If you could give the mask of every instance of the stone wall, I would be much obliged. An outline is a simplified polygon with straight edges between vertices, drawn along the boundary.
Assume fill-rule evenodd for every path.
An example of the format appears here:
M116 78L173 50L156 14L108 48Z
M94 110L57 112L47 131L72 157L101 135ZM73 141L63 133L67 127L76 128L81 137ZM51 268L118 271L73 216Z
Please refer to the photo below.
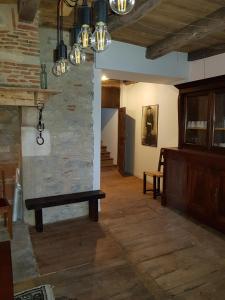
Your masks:
M43 147L36 144L38 114L36 108L22 106L20 119L19 108L1 107L0 114L2 118L5 114L9 117L7 122L0 122L2 133L0 131L0 139L2 146L0 150L3 158L12 160L20 157L20 133L21 133L23 188L23 199L28 198L76 192L91 190L98 180L93 179L94 135L93 130L93 61L89 61L80 67L71 66L71 71L62 78L57 78L53 76L51 71L52 67L53 50L56 45L56 29L38 29L37 18L33 24L18 23L17 9L16 5L0 4L0 85L7 86L39 87L40 62L46 64L48 73L48 87L52 89L61 90L61 94L50 98L45 107L43 115L45 123L44 135L45 141ZM82 203L73 205L57 207L44 210L44 222L47 223L88 214L88 203ZM25 211L25 221L33 225L34 219L33 212ZM65 33L65 38L67 45L69 37ZM16 126L12 121L16 120ZM41 44L39 40L40 33ZM39 53L39 44L41 48Z
M94 145L93 124L93 62L90 61L79 67L71 67L71 71L61 78L54 77L51 71L53 63L52 60L52 52L56 45L56 29L40 29L41 51L41 62L46 63L48 74L48 80L49 88L57 89L62 91L62 93L51 98L46 105L43 116L45 123L45 144L42 146L37 146L35 142L35 129L37 121L37 112L35 108L23 108L22 127L23 177L24 199L32 197L36 197L84 191L93 189L93 149ZM55 207L48 209L44 209L44 222L51 222L88 214L87 203L75 204L75 205ZM26 222L33 223L33 212L26 211ZM68 45L68 34L66 34L65 39Z
M32 24L20 22L18 20L17 5L0 4L0 85L11 86L40 87L40 57L39 42L38 19L38 15Z

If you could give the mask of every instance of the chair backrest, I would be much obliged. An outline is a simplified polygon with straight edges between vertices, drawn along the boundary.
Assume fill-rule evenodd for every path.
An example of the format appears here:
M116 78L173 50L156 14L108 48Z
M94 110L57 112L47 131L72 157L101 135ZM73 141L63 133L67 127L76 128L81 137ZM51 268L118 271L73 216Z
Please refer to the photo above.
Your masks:
M161 148L160 153L158 165L158 171L161 171L161 167L164 166L164 154L165 148Z

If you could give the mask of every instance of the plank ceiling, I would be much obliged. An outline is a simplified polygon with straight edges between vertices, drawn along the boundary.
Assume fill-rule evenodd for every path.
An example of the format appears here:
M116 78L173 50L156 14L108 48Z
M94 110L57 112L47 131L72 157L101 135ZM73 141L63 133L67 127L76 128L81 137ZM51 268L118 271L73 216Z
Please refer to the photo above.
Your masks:
M198 20L205 17L223 6L219 2L221 1L203 0L164 0L161 4L148 14L135 23L130 26L119 29L112 34L114 39L146 47L154 44L159 41L164 39L172 34L177 32L181 29ZM186 52L190 52L197 49L212 45L213 43L225 42L225 32L217 32L203 40L187 45L180 50Z
M148 12L136 22L124 27L119 28L112 32L112 38L116 40L142 46L147 47L151 46L158 42L163 40L187 26L194 27L192 23L197 21L202 18L207 20L207 16L219 9L225 6L225 0L162 0L155 8L148 13ZM177 50L186 52L190 52L204 48L215 47L213 46L225 43L225 30L211 33L205 37L188 43ZM44 26L55 27L56 25L56 6L57 0L41 0L40 9L40 25ZM73 23L72 13L69 17L65 17L64 26L69 29ZM0 3L16 3L16 0L0 0Z

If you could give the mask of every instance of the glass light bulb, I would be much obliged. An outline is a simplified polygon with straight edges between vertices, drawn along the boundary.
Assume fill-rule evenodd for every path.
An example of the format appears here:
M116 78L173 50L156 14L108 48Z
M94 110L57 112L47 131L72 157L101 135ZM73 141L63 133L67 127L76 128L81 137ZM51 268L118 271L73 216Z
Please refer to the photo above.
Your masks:
M78 65L84 62L85 62L86 58L86 56L85 52L84 52L79 44L74 44L69 55L70 62L74 65Z
M60 66L62 74L62 75L68 72L69 69L68 60L64 58L61 58L59 61Z
M90 26L88 25L82 25L81 30L78 36L78 42L81 46L83 48L88 48L90 45L91 37L91 33Z
M62 74L60 65L58 61L54 63L52 70L53 75L58 76L56 77L60 77Z
M63 75L69 70L68 61L67 59L63 58L61 58L61 59L57 61L54 65L52 69L53 74L58 77Z
M102 22L100 22L96 24L95 30L92 36L91 41L92 48L97 52L101 52L107 49L108 47L111 43L111 38L109 33L107 30L107 26Z
M123 15L124 15L130 12L133 8L135 4L135 0L109 0L110 6L113 11L118 14Z

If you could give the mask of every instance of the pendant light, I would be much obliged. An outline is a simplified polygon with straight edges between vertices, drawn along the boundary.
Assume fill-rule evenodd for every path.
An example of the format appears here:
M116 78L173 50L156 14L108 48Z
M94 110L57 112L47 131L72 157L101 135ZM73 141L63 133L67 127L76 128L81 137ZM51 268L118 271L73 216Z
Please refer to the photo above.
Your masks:
M87 1L88 0L83 0L82 6L80 7L79 8L78 13L79 17L79 21L81 25L81 29L79 34L78 37L78 42L83 49L87 48L90 46L91 42L91 35L92 35L90 27L91 23L91 8L88 6Z
M58 77L64 75L68 70L69 69L67 57L67 48L64 42L63 37L63 2L62 0L58 0L57 15L57 46L55 50L54 51L54 64L52 70L53 74Z
M131 11L135 4L135 0L93 0L93 7L89 7L87 0L83 0L80 7L77 0L58 0L57 13L57 45L54 51L54 64L52 71L55 76L61 76L69 71L69 66L67 58L67 48L63 39L63 4L74 8L74 14L77 13L79 17L75 16L74 20L75 20L73 28L71 31L71 50L69 54L69 59L72 65L77 65L82 63L87 59L84 50L90 47L97 52L102 52L107 49L111 42L111 38L107 28L109 4L112 10L117 14L124 15ZM95 29L92 35L91 27L92 21L91 19L92 15L92 10L95 23Z
M92 36L91 41L91 45L93 49L97 52L101 52L107 49L108 47L111 43L111 38L109 33L107 29L108 13L108 1L106 0L94 0L94 12L95 26L95 30Z
M110 6L112 10L116 13L120 15L124 15L129 13L133 8L135 4L135 0L109 0Z
M78 41L78 37L81 29L79 25L75 24L78 22L77 9L77 3L76 6L74 8L74 25L72 29L71 30L70 38L71 44L71 50L69 54L69 59L72 65L78 65L84 63L86 59L86 54L82 48Z
M78 65L84 63L86 60L86 54L79 43L78 42L78 36L80 32L80 27L76 25L76 27L75 25L71 31L71 38L72 44L71 42L72 47L70 52L69 57L70 62L74 65Z

